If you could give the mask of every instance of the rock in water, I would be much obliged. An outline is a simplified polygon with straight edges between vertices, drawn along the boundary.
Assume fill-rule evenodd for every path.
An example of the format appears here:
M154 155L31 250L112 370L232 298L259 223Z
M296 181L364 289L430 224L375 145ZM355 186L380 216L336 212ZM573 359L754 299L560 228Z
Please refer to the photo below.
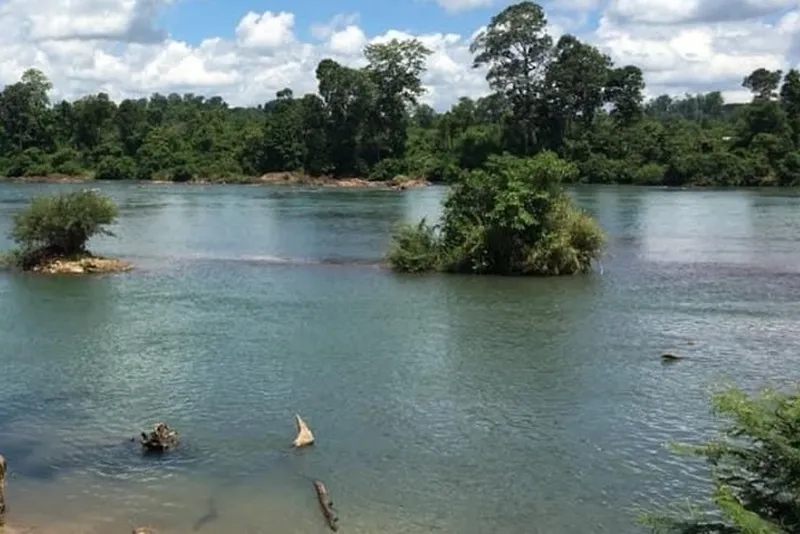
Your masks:
M149 435L143 432L141 434L141 444L148 452L162 452L175 447L178 445L178 436L177 432L169 428L166 423L160 422L155 425L153 430Z
M300 448L314 444L315 439L311 431L301 417L297 414L295 414L295 420L298 434L293 443L294 448Z
M684 356L679 355L672 353L663 353L661 357L662 357L663 360L669 361L673 361L680 360L684 359Z

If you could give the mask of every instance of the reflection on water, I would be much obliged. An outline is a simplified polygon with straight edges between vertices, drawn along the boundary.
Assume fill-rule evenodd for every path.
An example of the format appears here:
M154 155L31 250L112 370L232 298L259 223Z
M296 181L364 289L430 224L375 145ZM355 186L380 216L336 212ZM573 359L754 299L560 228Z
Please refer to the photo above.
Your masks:
M403 192L302 190L277 188L111 184L102 186L122 205L118 237L92 243L99 252L134 257L139 269L122 275L93 278L50 278L0 274L0 448L12 467L9 495L13 521L40 526L40 532L113 532L148 523L167 533L228 532L313 533L325 531L311 482L319 477L330 489L344 532L495 533L637 532L635 510L703 489L703 465L678 463L662 446L669 440L697 440L713 428L707 409L708 389L730 381L748 388L796 381L800 364L797 308L800 297L797 197L756 191L675 191L622 188L576 188L571 194L598 218L610 236L602 272L579 278L535 280L452 276L399 276L377 267L396 221L437 215L441 188ZM162 458L143 457L129 438L165 418L183 437L181 448ZM11 214L34 191L75 186L0 185L0 234L6 234ZM291 452L294 412L300 412L315 431L317 446ZM690 357L665 367L657 355L674 349Z

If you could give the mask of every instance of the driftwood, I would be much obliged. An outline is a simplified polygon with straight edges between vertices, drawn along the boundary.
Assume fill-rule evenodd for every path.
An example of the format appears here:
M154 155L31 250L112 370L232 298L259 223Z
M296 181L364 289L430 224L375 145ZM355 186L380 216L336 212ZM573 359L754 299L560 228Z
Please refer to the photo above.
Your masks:
M7 470L7 463L4 457L0 454L0 526L5 525L5 514L6 512L5 495L4 491L5 487L5 478Z
M315 439L313 434L301 417L297 414L295 414L295 421L297 429L297 436L293 442L293 445L296 449L314 444Z
M325 485L317 479L314 484L320 506L325 520L328 527L334 532L338 532L338 518L333 509L333 503L329 496Z
M141 434L141 444L146 451L151 452L163 452L178 445L178 436L177 432L169 428L166 423L160 422L155 425L153 430L149 435L143 432Z

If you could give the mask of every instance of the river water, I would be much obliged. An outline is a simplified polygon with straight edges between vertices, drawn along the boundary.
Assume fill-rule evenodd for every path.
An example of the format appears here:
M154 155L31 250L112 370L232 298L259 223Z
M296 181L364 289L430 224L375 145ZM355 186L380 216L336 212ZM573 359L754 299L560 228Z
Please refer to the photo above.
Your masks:
M129 532L134 525L150 524L163 533L325 533L311 480L325 481L339 514L342 533L635 533L638 512L704 490L704 466L675 459L664 447L670 440L701 440L713 431L707 393L730 383L750 388L793 385L800 375L800 197L786 191L674 191L640 188L580 188L573 192L578 202L595 214L609 235L607 252L595 275L556 279L394 275L378 266L394 222L436 215L444 190L433 188L405 192L295 189L275 187L100 184L122 207L116 237L93 241L94 251L132 259L138 269L122 275L75 278L0 273L0 451L9 461L8 500L11 523L39 526L41 532ZM162 418L181 432L181 448L162 458L144 457L127 439ZM6 248L11 216L33 193L80 186L0 184L0 248ZM292 453L293 413L301 413L317 436L316 446ZM682 352L688 359L665 366L658 357L665 350Z

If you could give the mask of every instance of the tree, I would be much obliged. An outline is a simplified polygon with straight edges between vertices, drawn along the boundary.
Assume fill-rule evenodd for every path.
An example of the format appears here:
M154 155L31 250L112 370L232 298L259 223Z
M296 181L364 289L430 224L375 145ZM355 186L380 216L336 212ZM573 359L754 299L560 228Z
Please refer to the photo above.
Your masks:
M780 97L781 105L789 119L789 125L792 131L793 142L796 150L800 151L800 70L796 69L791 69L786 74L780 92Z
M546 68L541 109L537 114L547 120L549 144L551 149L560 150L566 137L576 123L583 129L590 128L597 112L603 106L603 92L608 78L611 59L594 47L583 43L573 36L565 35L560 38L553 51L552 58Z
M56 258L65 258L89 254L86 247L90 238L97 235L113 235L106 227L114 222L118 213L117 207L109 198L90 189L57 195L35 197L27 208L15 214L13 218L13 226L9 236L21 247L17 255L17 261L22 268L29 269L44 261Z
M763 68L758 68L745 78L742 83L743 87L750 89L756 98L764 100L774 99L777 95L777 91L781 81L782 71L779 70L773 71Z
M476 36L469 49L475 55L473 67L488 67L486 78L491 88L503 94L509 101L513 115L511 126L521 141L517 150L523 154L530 154L536 142L535 132L536 110L541 90L542 80L551 53L552 39L546 30L547 22L543 7L533 2L526 1L510 6L491 18L487 28Z
M592 218L575 207L561 188L561 183L576 172L576 168L549 151L528 159L521 159L510 156L491 156L484 170L471 171L453 190L445 202L441 228L429 226L423 222L415 226L401 226L395 235L395 241L388 257L390 264L398 271L436 268L444 271L478 274L527 275L568 275L588 272L601 250L604 239L600 230Z
M643 112L643 91L645 86L641 69L634 66L627 66L610 70L608 82L605 92L606 100L614 107L611 115L624 124L630 124L639 118Z
M710 501L715 507L714 513L697 512L690 517L677 517L658 515L645 518L655 532L739 534L788 534L800 531L800 442L797 437L800 426L800 395L768 391L756 396L750 396L736 389L716 394L712 400L715 413L730 421L719 438L700 446L680 446L676 450L703 458L711 468L711 481L713 488Z
M0 95L0 122L3 126L3 135L0 139L0 149L21 151L32 147L50 149L52 141L49 135L48 112L49 100L48 93L52 87L51 83L42 72L36 69L28 69L22 76L20 82L5 87L4 91Z
M416 39L400 41L395 38L386 43L368 44L363 53L368 63L365 70L374 86L375 95L373 108L368 125L373 152L372 157L373 163L385 157L399 159L404 158L407 133L409 112L424 92L421 77L426 69L426 58L432 52Z
M363 71L343 66L330 59L323 59L319 64L316 71L320 94L325 104L325 135L328 146L327 151L329 160L336 173L342 175L351 175L357 173L361 166L363 139L369 114L372 108L375 94L374 87L367 73Z

